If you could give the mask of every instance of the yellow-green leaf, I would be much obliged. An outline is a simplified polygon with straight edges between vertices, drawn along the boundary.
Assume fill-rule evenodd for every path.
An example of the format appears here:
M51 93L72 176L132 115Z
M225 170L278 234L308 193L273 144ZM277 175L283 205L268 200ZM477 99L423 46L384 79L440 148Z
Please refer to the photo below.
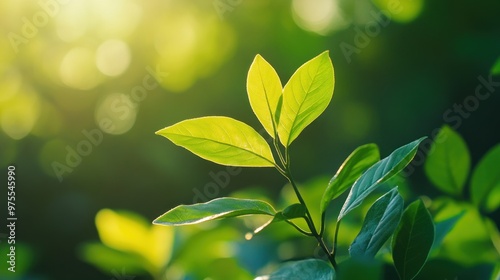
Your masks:
M334 83L334 69L327 50L321 54L299 67L285 86L283 92L283 103L281 109L278 127L278 132L281 143L287 148L297 137L300 133L326 109L333 95Z
M252 128L246 124L231 118L214 116L186 120L160 130L155 133L162 136L170 140L175 144L185 148L195 154L207 160L223 165L249 167L273 167L275 163L271 150L265 139Z
M278 106L280 99L282 96L282 85L278 75L273 67L261 56L257 54L249 70L247 80L247 91L249 100L253 111L270 136L275 137L277 126L277 118L276 113L278 111Z

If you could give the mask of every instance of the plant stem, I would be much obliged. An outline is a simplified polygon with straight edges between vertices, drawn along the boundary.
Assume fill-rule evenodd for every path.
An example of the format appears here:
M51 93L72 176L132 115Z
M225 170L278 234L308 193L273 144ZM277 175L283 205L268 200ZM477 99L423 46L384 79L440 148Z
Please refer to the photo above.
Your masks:
M338 222L337 220L335 231L334 237L333 250L331 254L334 259L337 251L337 239L340 226L341 220L339 220Z
M323 212L321 218L320 231L319 235L322 236L323 236L325 228L325 220L326 216L325 212Z
M287 157L285 169L286 177L291 184L300 203L304 206L306 213L306 221L312 234L316 239L323 250L327 255L333 267L337 270L337 265L335 260L334 255L330 254L329 250L322 237L322 233L318 234L311 214L307 206L305 201L300 193L300 192L291 173L290 166L290 162L289 158L288 151L284 151Z
M285 220L287 223L291 225L301 233L308 236L313 236L313 234L309 232L307 232L302 229L298 226L292 222L288 220Z

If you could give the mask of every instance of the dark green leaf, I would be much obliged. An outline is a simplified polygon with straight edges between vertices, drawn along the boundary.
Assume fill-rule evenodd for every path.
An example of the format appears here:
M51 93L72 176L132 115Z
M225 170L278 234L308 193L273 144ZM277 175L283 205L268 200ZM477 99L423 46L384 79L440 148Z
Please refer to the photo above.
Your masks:
M397 190L397 186L377 200L368 211L361 229L359 233L349 248L350 255L353 257L364 257L373 258L380 249L393 233L400 221L404 208L404 202Z
M471 184L471 198L474 204L478 206L482 206L486 211L491 212L496 210L500 205L500 143L493 148L484 156L476 167L472 175Z
M434 238L434 226L431 215L425 207L423 202L419 199L408 206L404 212L399 225L395 233L392 244L392 251L394 264L401 280L409 280L414 278L419 272L425 263L432 245Z
M324 213L324 212L331 201L341 195L345 191L371 166L381 159L378 148L375 144L366 144L355 149L344 162L330 181L323 195L320 206L320 213Z
M294 262L290 262L282 266L276 271L269 275L257 277L255 280L335 280L335 272L331 266L324 261L316 259L308 259Z
M432 183L441 190L449 194L456 195L461 194L469 172L470 164L470 156L465 142L462 137L445 124L441 129L435 139L435 141L432 145L424 166L425 172Z
M271 205L266 202L258 200L242 199L225 197L212 200L208 202L190 205L180 205L172 209L161 216L154 220L153 224L176 226L194 224L217 219L233 217L245 215L256 214L274 215L276 212Z
M361 204L362 201L373 191L380 185L404 169L411 161L417 152L418 146L426 137L423 137L397 149L387 157L370 167L354 184L340 212L337 220L341 219L349 212Z

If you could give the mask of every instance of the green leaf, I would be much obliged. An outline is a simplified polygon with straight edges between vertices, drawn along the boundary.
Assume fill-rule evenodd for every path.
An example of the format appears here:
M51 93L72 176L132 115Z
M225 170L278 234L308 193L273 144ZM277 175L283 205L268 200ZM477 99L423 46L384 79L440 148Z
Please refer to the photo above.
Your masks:
M172 209L154 220L153 224L175 226L195 224L212 220L240 216L254 214L263 214L273 216L276 212L272 206L266 202L258 200L242 199L225 197L212 200L205 203L202 203L190 205L180 205Z
M490 72L493 75L499 75L500 73L500 56L496 61Z
M397 149L387 157L370 167L354 184L341 210L337 219L338 221L344 217L349 212L360 205L365 198L379 186L404 169L411 161L417 152L418 146L426 137L423 137Z
M326 51L307 62L297 69L285 86L283 92L283 102L280 115L278 127L278 132L281 143L287 148L308 125L316 119L327 107L333 95L334 83L334 72L332 63L329 57L328 51Z
M320 212L324 213L327 207L331 201L341 195L346 190L371 166L381 159L378 148L375 144L367 144L357 148L351 153L338 170L334 177L330 180L321 200L320 208Z
M500 144L498 144L489 151L481 160L476 167L472 175L471 184L471 198L473 203L478 206L482 206L486 211L491 212L495 211L500 205L500 174L499 170L500 162Z
M470 166L470 156L466 144L460 135L455 132L449 126L444 125L441 129L436 137L434 142L431 147L424 166L424 169L428 177L433 184L441 190L449 194L456 195L460 195L468 175Z
M306 213L306 209L305 208L302 204L298 203L294 204L293 204L285 208L281 213L282 213L284 218L289 219L293 219L303 217L305 217Z
M252 128L244 123L228 117L203 117L199 118L186 120L160 130L155 133L162 136L170 140L175 144L185 148L195 154L207 160L224 165L248 167L271 167L276 165L270 148L265 139Z
M368 211L361 229L359 233L349 248L350 255L353 257L364 257L373 258L380 249L393 233L398 225L404 209L404 202L397 190L397 186L377 200Z
M274 216L274 217L264 224L256 229L255 229L253 233L254 235L258 233L271 224L283 221L290 220L298 218L302 218L306 216L306 211L305 207L301 204L300 203L296 203L288 206L282 211L277 212Z
M434 241L432 247L432 251L438 249L442 243L447 234L452 230L455 225L462 217L467 212L464 210L450 217L435 223L435 232Z
M323 260L315 259L309 259L305 260L290 262L282 266L276 271L269 275L257 277L255 280L283 280L287 279L314 280L335 280L335 272L331 266Z
M434 238L434 226L431 215L425 207L423 202L419 199L409 205L404 212L400 223L395 233L392 244L392 251L394 264L401 280L413 279L419 272L425 263L432 245Z
M282 96L282 85L278 75L273 67L261 56L257 55L254 59L250 67L247 79L247 91L249 100L253 111L270 136L275 137L277 130L277 116L279 102Z

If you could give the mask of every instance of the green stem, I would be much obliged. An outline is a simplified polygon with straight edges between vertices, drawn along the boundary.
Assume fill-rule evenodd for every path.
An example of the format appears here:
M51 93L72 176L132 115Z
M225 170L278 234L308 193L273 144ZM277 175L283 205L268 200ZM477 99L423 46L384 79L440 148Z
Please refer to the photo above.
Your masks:
M275 139L273 139L273 143L276 151L280 160L284 167L285 165L286 167L286 161L284 157L283 156L282 152L279 147L278 138L277 134L276 136L275 134Z
M302 229L298 226L292 222L288 220L285 220L287 223L291 225L301 233L308 236L313 236L313 234Z
M337 269L337 265L335 260L334 255L330 254L329 250L322 237L322 233L318 234L312 217L304 199L303 198L293 178L290 167L290 162L288 152L286 149L285 153L287 157L287 163L285 167L285 173L287 178L291 184L300 203L304 206L306 213L306 220L310 230L312 234L316 239L320 246L327 255L334 268Z
M333 250L331 256L332 254L333 259L335 259L335 257L337 250L337 239L340 226L341 220L339 220L338 222L337 220L335 231L334 237ZM336 264L333 266L336 267Z
M325 212L323 212L321 218L320 231L319 235L322 236L323 236L325 229L325 220L326 216Z

